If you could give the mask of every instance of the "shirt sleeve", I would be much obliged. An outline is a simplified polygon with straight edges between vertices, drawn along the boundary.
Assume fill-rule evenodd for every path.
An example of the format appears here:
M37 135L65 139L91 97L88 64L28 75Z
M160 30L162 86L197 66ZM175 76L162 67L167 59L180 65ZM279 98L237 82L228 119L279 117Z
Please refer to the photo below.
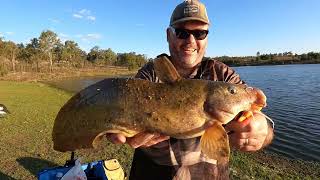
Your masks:
M153 66L153 62L147 62L149 63L145 64L142 68L137 71L139 72L135 75L135 79L136 78L147 80L152 82L156 82L159 83L160 81L158 77L157 77Z
M153 64L152 62L148 62L148 63L144 65L141 69L140 68L135 76L135 78L143 79L148 80L154 82L155 82L156 76L154 71Z
M235 70L223 63L215 60L214 65L215 72L217 77L219 81L222 81L235 84L245 84L245 83L242 79L241 81L240 75L235 72Z

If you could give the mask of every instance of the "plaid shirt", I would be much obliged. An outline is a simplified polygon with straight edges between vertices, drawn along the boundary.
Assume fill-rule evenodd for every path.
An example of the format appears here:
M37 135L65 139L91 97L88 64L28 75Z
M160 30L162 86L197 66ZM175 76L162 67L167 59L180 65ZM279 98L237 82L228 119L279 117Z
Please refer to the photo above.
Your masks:
M216 160L210 159L201 153L200 144L200 137L187 139L180 139L170 138L170 140L164 141L148 148L140 148L141 153L151 160L156 164L164 166L171 166L174 170L173 176L177 172L180 167L190 167L189 169L192 179L223 179L228 178L228 164L224 167L217 167ZM236 74L234 70L221 62L210 59L202 61L188 78L193 79L202 79L216 81L222 81L237 84L244 84L244 81L241 80L238 74ZM140 69L135 77L148 80L153 82L162 83L157 76L154 70L152 62L148 62L144 67ZM143 163L143 158L138 159L134 156L134 162L132 166L132 171L134 171L136 167L134 166L139 166L139 162ZM130 179L142 179L143 174L139 178L137 172L131 172ZM154 179L153 177L145 178L146 179ZM172 176L167 178L172 180Z

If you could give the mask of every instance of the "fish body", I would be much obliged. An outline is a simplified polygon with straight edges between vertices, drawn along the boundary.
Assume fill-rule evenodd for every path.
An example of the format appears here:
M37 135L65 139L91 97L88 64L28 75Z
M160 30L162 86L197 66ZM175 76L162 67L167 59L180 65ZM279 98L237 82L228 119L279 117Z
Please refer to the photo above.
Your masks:
M61 108L55 120L53 131L53 135L54 149L61 151L73 151L77 149L95 147L102 138L108 133L121 133L130 138L140 132L154 132L159 133L180 139L186 139L201 136L209 125L212 125L214 121L217 127L215 131L223 137L227 138L224 129L220 126L229 122L241 111L248 111L258 109L265 106L266 98L261 90L241 85L203 80L189 79L170 80L164 83L156 83L141 79L113 78L108 78L86 88L75 95Z

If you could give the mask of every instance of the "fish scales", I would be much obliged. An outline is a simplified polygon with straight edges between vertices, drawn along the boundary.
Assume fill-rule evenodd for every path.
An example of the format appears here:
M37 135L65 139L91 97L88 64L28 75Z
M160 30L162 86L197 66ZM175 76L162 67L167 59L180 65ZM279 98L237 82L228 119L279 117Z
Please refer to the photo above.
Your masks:
M186 130L190 130L203 124L208 117L203 110L203 103L206 98L206 81L182 81L176 84L154 83L145 80L135 79L120 79L106 79L80 92L68 101L66 105L61 109L54 124L53 137L55 144L61 144L64 140L65 133L63 130L68 126L72 126L77 120L77 126L68 131L68 136L70 137L67 141L81 142L82 134L91 135L93 139L102 132L107 132L110 130L121 132L127 132L127 136L133 136L137 132L146 131L164 133L172 136L182 133ZM72 137L79 137L73 140Z

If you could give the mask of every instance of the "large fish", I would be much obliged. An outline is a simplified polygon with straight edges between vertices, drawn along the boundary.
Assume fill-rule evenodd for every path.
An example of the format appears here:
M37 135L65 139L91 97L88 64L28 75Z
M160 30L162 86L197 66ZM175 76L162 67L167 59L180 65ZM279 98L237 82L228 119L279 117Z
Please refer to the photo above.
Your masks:
M222 126L230 121L241 112L246 111L257 111L266 106L266 98L261 90L243 85L238 85L222 82L217 82L204 80L186 79L182 79L170 61L166 57L162 57L155 60L154 65L156 73L164 83L154 83L143 79L112 78L106 79L88 87L75 95L61 108L55 120L52 136L53 135L54 149L60 151L72 151L82 148L89 148L96 147L99 141L105 138L106 133L121 133L130 138L140 132L156 132L176 138L181 139L191 138L201 136L201 147L203 152L211 158L216 159L228 158L230 152L227 134Z

